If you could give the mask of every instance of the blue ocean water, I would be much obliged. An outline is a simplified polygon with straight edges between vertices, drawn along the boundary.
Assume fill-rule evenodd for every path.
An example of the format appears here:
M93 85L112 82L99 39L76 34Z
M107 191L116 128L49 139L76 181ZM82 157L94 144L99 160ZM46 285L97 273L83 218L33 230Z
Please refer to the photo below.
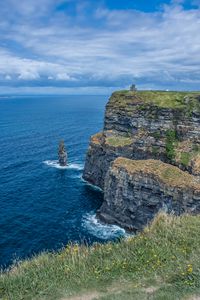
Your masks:
M26 258L43 251L60 249L69 242L82 242L91 243L96 241L101 242L112 239L124 234L123 230L115 226L106 226L99 224L95 218L95 210L101 206L103 198L102 193L84 182L81 177L88 143L91 135L101 130L103 123L104 108L107 100L107 96L60 96L38 97L16 97L0 98L0 267L7 267L15 260ZM57 152L59 139L64 139L69 158L69 167L65 169L59 168L57 162Z

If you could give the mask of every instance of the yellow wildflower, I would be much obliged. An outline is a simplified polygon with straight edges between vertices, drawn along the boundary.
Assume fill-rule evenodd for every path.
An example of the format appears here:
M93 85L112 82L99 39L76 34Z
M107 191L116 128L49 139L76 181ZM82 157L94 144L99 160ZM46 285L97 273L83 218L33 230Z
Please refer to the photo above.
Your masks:
M191 264L188 264L187 267L187 271L188 273L192 273L193 272L193 268Z

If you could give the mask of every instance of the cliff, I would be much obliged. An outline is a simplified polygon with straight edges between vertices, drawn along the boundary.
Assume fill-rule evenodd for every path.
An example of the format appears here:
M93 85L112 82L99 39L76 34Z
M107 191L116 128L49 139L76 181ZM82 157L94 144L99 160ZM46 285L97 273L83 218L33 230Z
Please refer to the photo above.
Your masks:
M178 215L185 213L196 213L200 212L200 184L195 177L185 172L174 166L169 165L157 160L131 160L124 158L119 158L114 161L112 166L109 170L106 176L104 190L105 195L103 204L98 213L99 218L105 222L119 225L129 230L135 231L140 230L148 223L149 223L160 210Z
M98 214L101 219L107 222L118 224L125 228L133 230L141 229L161 209L178 214L189 211L198 212L199 196L193 195L194 182L200 181L200 93L194 92L187 93L183 92L137 91L120 91L112 94L106 107L103 131L91 137L90 145L87 154L83 177L86 180L104 190L104 202ZM193 183L185 189L183 184L172 188L168 181L163 182L163 177L155 177L155 169L166 168L161 162L167 164L169 174L178 174L182 179ZM136 160L140 171L133 174L126 165L136 166ZM175 194L178 198L177 202L173 201ZM149 168L149 159L151 159L151 168ZM116 159L120 157L130 160ZM177 175L174 180L178 181Z
M87 155L83 177L88 181L104 189L104 180L109 167L112 161L120 156L138 160L143 159L159 159L164 162L172 164L194 175L200 175L200 93L141 91L136 92L124 91L113 93L106 107L104 126L103 132L92 137Z

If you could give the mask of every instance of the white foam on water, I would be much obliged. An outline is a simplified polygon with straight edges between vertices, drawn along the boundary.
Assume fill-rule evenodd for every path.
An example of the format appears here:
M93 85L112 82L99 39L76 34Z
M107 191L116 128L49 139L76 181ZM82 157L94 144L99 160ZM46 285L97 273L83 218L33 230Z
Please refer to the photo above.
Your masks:
M74 163L70 163L66 166L60 166L59 162L57 161L59 160L45 160L47 161L43 161L43 163L50 167L56 168L59 169L66 169L79 170L83 170L83 166L82 164Z
M83 170L84 167L83 164L73 163L71 163L67 165L67 168L70 169L81 170L79 171Z
M127 235L126 234L125 230L116 225L106 225L99 222L94 213L87 213L83 218L82 222L82 226L91 234L96 237L104 240L108 240L119 237L123 237Z
M60 166L57 160L45 160L47 161L43 161L43 163L50 167L56 168L59 169L67 169L67 166Z
M101 192L103 192L103 190L99 187L92 184L83 179L83 177L81 177L82 182L84 182L84 184L88 186L94 190Z

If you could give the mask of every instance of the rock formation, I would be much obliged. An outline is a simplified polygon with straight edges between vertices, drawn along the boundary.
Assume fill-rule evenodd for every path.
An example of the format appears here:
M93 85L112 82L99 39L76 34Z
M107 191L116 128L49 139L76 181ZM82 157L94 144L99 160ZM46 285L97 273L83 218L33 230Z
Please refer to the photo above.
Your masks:
M106 107L104 126L103 132L97 134L91 137L91 141L87 154L83 177L91 183L103 189L105 193L105 201L99 215L101 219L109 220L119 224L126 228L139 228L140 223L142 227L151 217L145 217L146 205L141 205L140 212L144 209L144 219L142 224L141 218L137 220L132 215L132 219L128 217L131 214L120 206L121 220L118 214L116 218L116 210L110 209L108 204L115 201L119 204L126 200L120 196L121 189L117 189L120 185L120 178L128 174L121 171L119 177L113 176L112 172L116 165L112 164L117 158L122 157L132 160L142 160L140 167L150 159L157 160L158 168L162 168L160 161L177 167L181 170L195 176L195 181L200 179L200 93L190 92L133 91L120 91L112 94ZM135 204L133 200L136 196L139 202L138 194L135 195L135 189L131 189L134 185L135 180L137 181L138 176L129 176L126 182L124 181L123 195L128 195L130 209L134 210ZM145 201L147 192L142 182L146 180L145 170L140 177L141 187L140 200ZM152 215L156 213L158 208L163 208L166 201L165 196L160 196L160 201L158 205L149 206L153 212ZM149 197L158 189L160 194L161 187L154 183L155 189L150 188ZM166 181L162 189L164 195L169 188ZM179 210L172 206L172 210L176 213L187 210ZM113 194L115 188L119 193ZM194 206L192 210L197 211ZM170 169L175 172L176 169ZM189 202L188 193L187 198ZM118 223L116 219L120 220Z
M124 158L119 158L114 161L112 166L107 173L104 187L105 199L98 213L99 218L105 222L119 225L130 231L136 231L141 229L161 210L178 215L182 213L200 213L200 184L195 176L189 174L172 165L166 164L158 160L131 160Z
M139 91L135 92L125 91L113 93L106 107L104 127L103 133L99 133L92 137L86 159L84 174L85 179L103 189L105 176L112 161L120 156L138 160L143 159L159 159L167 163L173 164L183 170L195 175L200 175L200 94L196 93Z
M60 141L59 146L58 152L59 164L61 166L67 166L67 153L65 149L64 141Z

